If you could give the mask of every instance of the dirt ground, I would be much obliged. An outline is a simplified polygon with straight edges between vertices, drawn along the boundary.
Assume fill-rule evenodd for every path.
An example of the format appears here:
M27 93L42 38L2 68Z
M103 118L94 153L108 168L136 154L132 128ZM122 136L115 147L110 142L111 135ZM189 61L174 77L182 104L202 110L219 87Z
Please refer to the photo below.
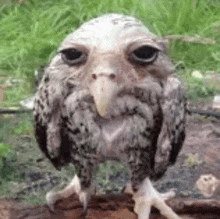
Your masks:
M191 115L193 116L188 116L186 130L186 139L183 148L175 165L169 168L166 174L162 179L157 181L154 185L161 191L165 191L169 188L177 188L177 197L196 198L204 198L201 192L196 185L196 181L203 175L211 174L218 179L220 179L220 120L212 118L204 118L203 116ZM220 188L217 188L215 192L210 197L220 198Z

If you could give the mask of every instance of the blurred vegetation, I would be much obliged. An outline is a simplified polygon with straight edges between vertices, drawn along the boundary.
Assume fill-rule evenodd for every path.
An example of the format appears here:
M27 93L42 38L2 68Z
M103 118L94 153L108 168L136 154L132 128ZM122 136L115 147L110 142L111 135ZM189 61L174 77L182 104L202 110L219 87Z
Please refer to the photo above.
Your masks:
M220 0L169 0L165 1L157 0L106 0L102 1L94 0L48 0L44 1L30 0L16 1L0 0L8 4L1 3L0 8L0 82L2 77L23 78L24 82L22 85L5 90L6 94L2 106L15 105L19 100L32 95L34 85L34 71L42 66L46 65L56 51L56 49L62 39L69 33L73 31L77 28L84 22L103 13L122 13L136 16L146 24L152 31L161 36L174 35L200 36L214 40L216 43L212 45L204 45L200 43L193 43L177 40L173 40L169 46L169 54L175 64L182 63L188 72L193 69L207 71L205 70L220 71ZM198 92L199 96L207 96L207 91L203 92L203 85L201 84L202 90ZM190 74L185 74L184 79L190 84L195 83L189 80ZM213 95L215 90L210 89L209 95ZM195 85L189 85L190 90Z

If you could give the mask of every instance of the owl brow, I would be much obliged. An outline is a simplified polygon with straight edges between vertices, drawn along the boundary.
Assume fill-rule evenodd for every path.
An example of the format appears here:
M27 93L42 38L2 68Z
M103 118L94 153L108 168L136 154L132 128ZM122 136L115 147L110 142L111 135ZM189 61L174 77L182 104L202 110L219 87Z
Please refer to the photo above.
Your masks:
M84 53L88 53L89 51L87 47L83 44L73 43L69 44L68 44L61 47L58 51L58 53L63 53L61 52L69 49L75 49L80 51Z

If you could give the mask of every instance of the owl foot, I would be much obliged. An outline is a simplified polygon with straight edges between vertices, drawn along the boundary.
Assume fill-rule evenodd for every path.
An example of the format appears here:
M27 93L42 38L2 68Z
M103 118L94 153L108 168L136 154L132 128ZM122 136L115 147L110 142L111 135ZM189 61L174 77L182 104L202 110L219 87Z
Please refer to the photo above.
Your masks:
M128 193L133 194L133 198L135 202L135 206L134 210L137 215L138 215L138 219L149 219L150 212L151 210L151 206L155 207L160 211L161 215L165 216L168 219L180 219L180 218L165 202L165 200L172 198L175 196L175 191L171 190L165 193L160 194L153 186L148 178L146 178L137 192L133 192L132 188L130 184L127 185L124 191L126 193Z
M159 196L165 201L169 199L174 198L176 195L176 189L170 189L168 192L164 193L159 193L158 191Z
M62 190L58 192L51 191L46 194L46 200L47 204L51 211L55 211L55 210L54 206L57 201L60 200L67 198L74 194L76 194L79 196L79 200L81 201L83 205L83 209L82 214L86 214L87 212L88 203L90 196L91 193L90 188L86 190L82 191L79 179L77 175L75 175L73 179L69 185Z

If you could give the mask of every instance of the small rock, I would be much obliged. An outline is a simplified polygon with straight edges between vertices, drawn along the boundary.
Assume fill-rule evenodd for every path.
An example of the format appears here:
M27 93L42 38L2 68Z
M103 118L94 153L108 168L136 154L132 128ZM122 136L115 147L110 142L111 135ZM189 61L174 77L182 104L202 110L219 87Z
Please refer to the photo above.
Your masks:
M216 109L220 109L220 95L216 95L214 98L213 103L213 108Z
M203 76L200 71L196 70L192 72L192 77L200 79L204 78L203 77Z
M201 175L199 179L198 179L196 183L196 187L200 190L204 197L208 198L212 196L213 196L214 193L219 186L220 184L220 180L216 178L216 177L211 174L206 174L208 175Z
M20 104L24 107L28 109L33 109L34 105L34 102L35 96L33 96L25 100L21 101L20 100Z

